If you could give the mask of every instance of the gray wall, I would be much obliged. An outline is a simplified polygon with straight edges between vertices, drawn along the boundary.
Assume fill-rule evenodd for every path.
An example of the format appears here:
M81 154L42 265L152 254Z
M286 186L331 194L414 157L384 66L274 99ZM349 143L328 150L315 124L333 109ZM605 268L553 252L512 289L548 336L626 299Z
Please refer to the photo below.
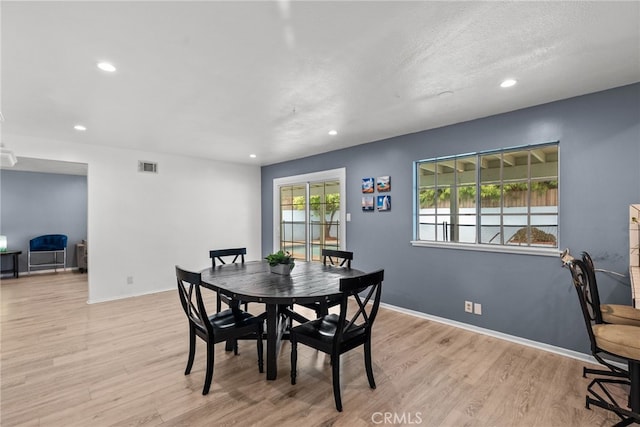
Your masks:
M346 167L347 187L346 203L353 220L347 224L347 249L355 252L354 267L365 270L382 267L386 270L383 301L393 305L589 354L588 339L568 270L562 268L558 258L410 246L413 229L412 194L412 163L421 159L559 140L560 154L560 197L559 248L569 247L576 256L582 250L589 250L598 267L626 274L624 279L598 273L602 301L630 304L628 241L628 204L640 202L640 83L601 92L436 129L402 136L262 168L262 250L265 255L271 251L273 223L272 182L275 178L342 167ZM392 211L383 213L361 212L361 178L391 175ZM482 303L483 314L479 316L464 312L464 300Z
M67 267L77 267L75 244L87 238L87 176L82 176L2 170L0 174L0 234L7 236L9 249L23 250L20 256L20 271L27 271L27 254L30 239L43 234L64 234L68 235L67 258ZM9 268L10 260L3 260L3 268Z

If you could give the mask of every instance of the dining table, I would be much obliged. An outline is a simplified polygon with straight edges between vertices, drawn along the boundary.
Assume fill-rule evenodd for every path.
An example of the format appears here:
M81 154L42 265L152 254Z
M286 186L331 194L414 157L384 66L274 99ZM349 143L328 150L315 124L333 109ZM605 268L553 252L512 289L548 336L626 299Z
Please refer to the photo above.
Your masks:
M277 376L277 360L282 340L286 337L292 321L303 322L309 320L294 310L294 304L311 303L325 304L340 297L341 293L339 287L341 278L358 276L365 273L356 269L328 265L314 261L305 262L296 260L295 266L288 276L271 272L268 261L252 261L241 263L225 264L207 268L201 271L201 282L202 286L220 293L230 298L236 305L240 302L261 303L265 304L266 332L266 380L275 380Z

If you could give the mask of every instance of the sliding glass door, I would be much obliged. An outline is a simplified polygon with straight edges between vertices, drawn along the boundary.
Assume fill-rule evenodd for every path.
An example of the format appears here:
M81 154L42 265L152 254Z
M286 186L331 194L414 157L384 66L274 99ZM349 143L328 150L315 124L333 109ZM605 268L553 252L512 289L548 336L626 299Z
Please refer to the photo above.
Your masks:
M344 191L344 169L336 170L284 178L274 180L274 250L282 250L290 252L296 259L307 260L319 260L322 248L339 249L346 247L344 240L345 233L344 226L345 209L342 202Z

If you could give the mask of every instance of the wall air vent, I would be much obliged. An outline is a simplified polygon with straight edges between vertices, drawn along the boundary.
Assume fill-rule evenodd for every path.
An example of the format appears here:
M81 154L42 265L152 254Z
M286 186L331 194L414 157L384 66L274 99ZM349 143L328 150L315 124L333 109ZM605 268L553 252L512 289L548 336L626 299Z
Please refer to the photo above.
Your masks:
M139 172L152 173L158 173L157 168L157 163L153 162L143 161L139 161L138 164L138 170Z

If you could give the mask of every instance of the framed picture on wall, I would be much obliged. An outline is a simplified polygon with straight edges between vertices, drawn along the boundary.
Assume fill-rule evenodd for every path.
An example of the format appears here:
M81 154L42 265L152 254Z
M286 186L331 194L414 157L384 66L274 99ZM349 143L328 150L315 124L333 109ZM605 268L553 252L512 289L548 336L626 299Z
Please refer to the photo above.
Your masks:
M390 211L391 209L391 196L389 195L384 195L380 196L377 196L377 207L378 211Z
M375 182L373 177L369 177L367 178L363 178L362 181L362 193L373 193L375 188Z
M391 187L390 176L382 176L377 178L377 191L380 192L387 192L391 190Z
M365 211L373 211L374 209L374 196L363 196L362 199L362 210Z

